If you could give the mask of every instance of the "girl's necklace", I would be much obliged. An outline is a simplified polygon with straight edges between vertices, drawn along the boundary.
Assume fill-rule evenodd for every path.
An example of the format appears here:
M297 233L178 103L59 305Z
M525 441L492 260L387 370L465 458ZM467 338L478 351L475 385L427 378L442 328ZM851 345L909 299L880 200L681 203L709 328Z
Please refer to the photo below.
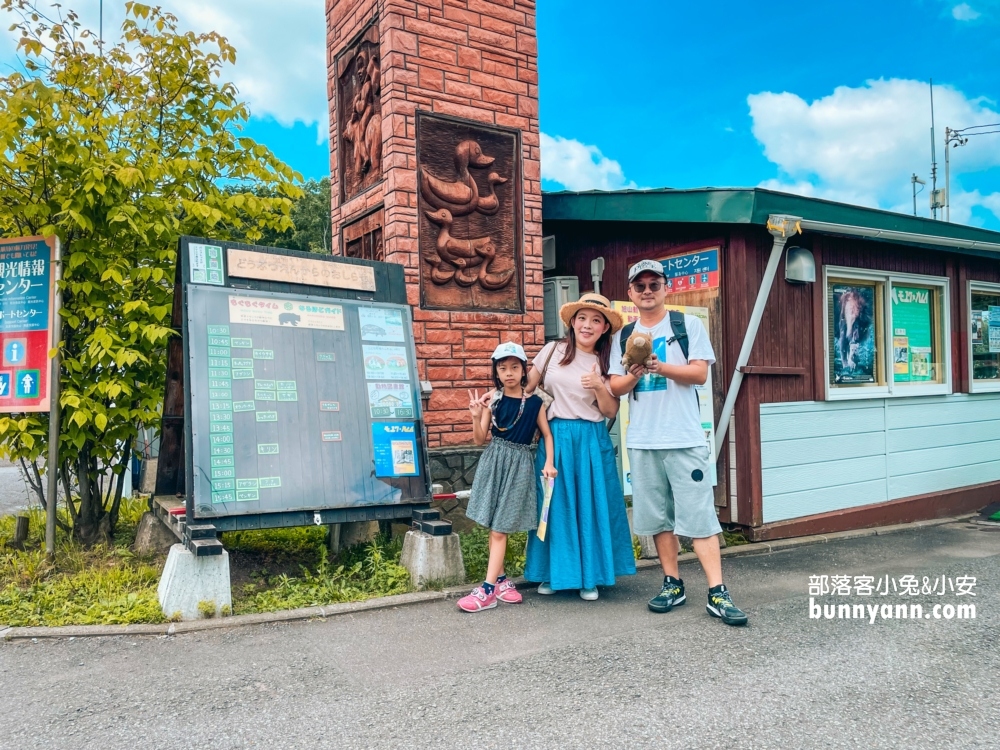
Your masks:
M522 386L522 394L521 401L518 413L513 422L508 427L501 427L497 424L495 411L492 413L491 418L492 425L498 432L505 432L510 430L517 424L523 413L527 397L524 389Z

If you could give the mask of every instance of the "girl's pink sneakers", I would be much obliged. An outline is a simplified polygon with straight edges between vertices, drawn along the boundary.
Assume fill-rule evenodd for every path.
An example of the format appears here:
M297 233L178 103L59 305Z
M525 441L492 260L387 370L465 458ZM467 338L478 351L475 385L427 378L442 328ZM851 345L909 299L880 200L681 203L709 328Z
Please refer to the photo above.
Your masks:
M496 591L487 595L482 586L476 588L468 595L458 600L457 605L460 610L467 612L475 612L496 607L498 602Z
M522 596L517 590L513 582L509 579L506 579L497 586L495 594L497 599L505 603L514 604L522 603Z

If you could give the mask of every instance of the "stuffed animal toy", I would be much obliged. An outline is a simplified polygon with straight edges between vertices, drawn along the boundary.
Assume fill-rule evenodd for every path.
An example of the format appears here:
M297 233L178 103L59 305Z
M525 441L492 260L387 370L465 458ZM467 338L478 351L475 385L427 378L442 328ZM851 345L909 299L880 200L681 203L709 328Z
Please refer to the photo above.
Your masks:
M652 359L652 337L647 333L643 333L638 331L634 331L627 341L626 347L621 361L623 366L627 370L632 366L636 364L641 364L645 365Z

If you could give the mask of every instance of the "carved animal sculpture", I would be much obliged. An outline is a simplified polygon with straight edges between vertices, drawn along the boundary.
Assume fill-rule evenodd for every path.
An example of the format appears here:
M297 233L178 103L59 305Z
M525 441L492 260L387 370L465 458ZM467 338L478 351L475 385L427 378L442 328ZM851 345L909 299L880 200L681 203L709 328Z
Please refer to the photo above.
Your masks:
M489 185L487 195L483 196L479 198L476 210L482 214L491 216L496 214L499 208L499 199L495 192L495 186L506 183L508 180L499 176L496 172L491 172L488 176L487 180Z
M465 267L471 264L460 262L464 259L469 259L485 255L480 251L491 242L490 237L486 237L462 240L451 237L450 230L453 223L453 215L446 209L438 209L437 211L425 213L429 219L440 227L436 243L437 252L443 259L451 261L460 267Z
M424 199L435 209L446 208L455 216L467 215L477 210L479 199L479 191L477 183L469 171L469 167L482 168L488 167L495 161L494 157L486 156L477 142L473 140L464 140L456 148L454 160L457 179L453 181L442 180L429 173L424 167L417 172L421 193Z
M634 331L627 341L626 348L621 360L623 366L627 370L632 366L636 364L641 364L646 365L651 360L652 354L652 337L647 333L643 333L638 331Z
M463 240L454 238L449 234L454 219L447 209L440 209L433 212L425 212L428 218L440 226L436 244L437 255L445 262L439 264L434 260L429 260L435 268L431 275L434 281L437 277L444 278L447 272L442 266L453 265L459 270L454 272L453 278L459 286L471 286L478 280L483 289L496 290L504 288L513 276L513 268L502 272L490 273L489 268L496 255L496 248L491 238L487 237ZM476 266L480 266L478 273L471 271Z

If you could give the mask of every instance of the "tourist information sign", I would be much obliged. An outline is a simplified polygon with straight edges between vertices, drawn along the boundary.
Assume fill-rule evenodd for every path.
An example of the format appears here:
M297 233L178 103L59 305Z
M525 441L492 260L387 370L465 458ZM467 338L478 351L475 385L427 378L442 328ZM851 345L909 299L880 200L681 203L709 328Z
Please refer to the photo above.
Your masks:
M55 271L57 238L25 237L12 239L0 239L0 358L0 413L46 412L50 411L50 351L55 345L54 333Z
M412 504L427 505L431 494L410 313L400 266L183 237L180 247L180 297L180 356L170 356L157 493L183 485L189 521L207 521L219 529L269 527L410 516ZM177 453L183 453L183 477L176 471L170 488L171 464L180 469ZM179 373L183 399L171 390ZM177 429L178 416L183 422L183 440Z

